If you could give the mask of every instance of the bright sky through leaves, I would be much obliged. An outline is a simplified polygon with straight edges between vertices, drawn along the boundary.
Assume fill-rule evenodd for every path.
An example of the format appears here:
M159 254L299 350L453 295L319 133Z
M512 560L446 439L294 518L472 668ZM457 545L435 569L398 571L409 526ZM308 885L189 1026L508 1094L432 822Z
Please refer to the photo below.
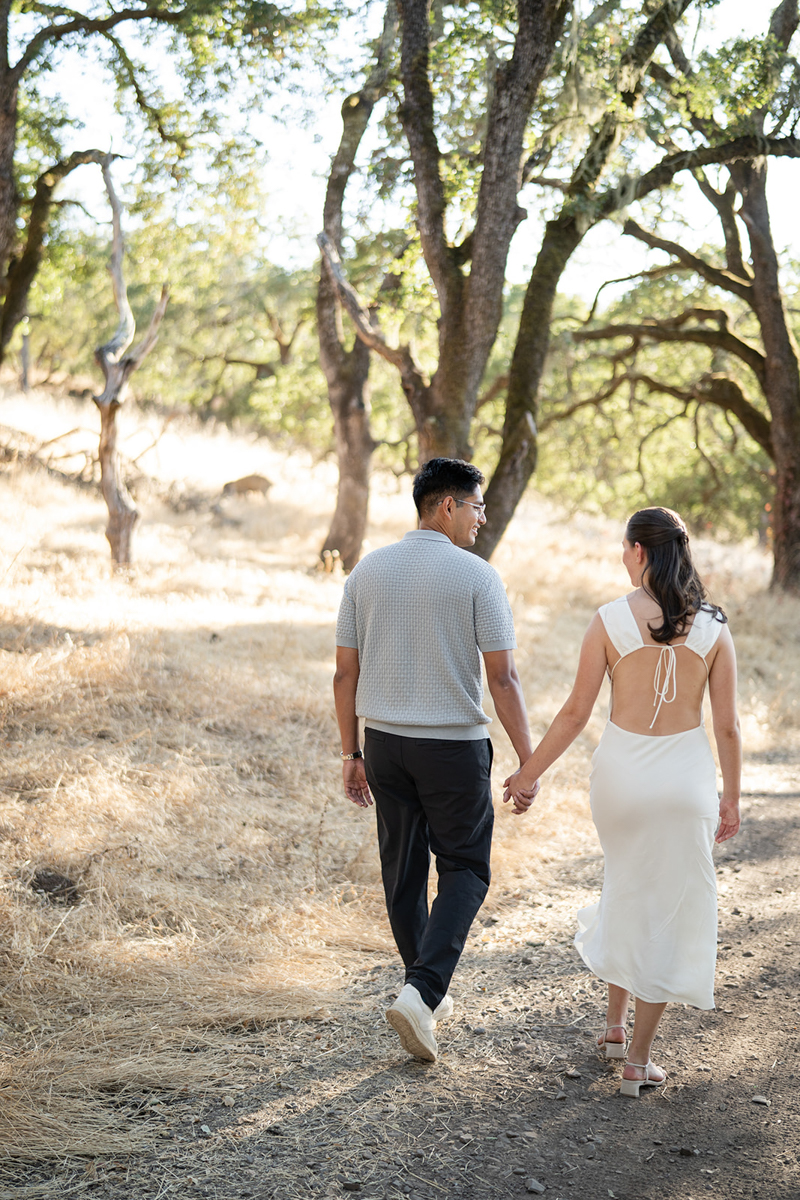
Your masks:
M308 93L319 92L312 100L313 117L302 117L303 98L274 96L268 103L269 113L253 119L252 127L268 153L263 172L263 210L272 235L267 252L272 260L287 267L306 266L317 257L315 238L320 226L326 172L340 135L340 92L327 94L318 77L309 73ZM75 130L72 148L95 146L133 153L125 138L123 123L115 113L109 83L91 59L71 53L53 74L51 87L69 98L69 110L85 127ZM603 222L591 231L571 261L562 281L562 290L591 299L603 281L635 272L645 264L644 248L621 236L615 223ZM795 202L800 164L790 159L770 163L770 201L776 248L789 250L789 257L800 258ZM703 15L705 26L712 31L711 43L763 32L772 4L757 3L752 0L722 0L716 9ZM508 276L513 283L525 283L541 240L541 213L544 198L539 188L529 186L520 198L530 214L512 242ZM695 232L692 240L719 241L716 217L704 201L695 197L689 184L682 210ZM100 219L106 219L103 191L91 168L85 168L70 181L70 193L80 198ZM374 21L381 15L377 4L370 14ZM612 289L605 290L605 301L612 300ZM358 37L364 37L363 22L359 22ZM119 178L125 174L120 163Z

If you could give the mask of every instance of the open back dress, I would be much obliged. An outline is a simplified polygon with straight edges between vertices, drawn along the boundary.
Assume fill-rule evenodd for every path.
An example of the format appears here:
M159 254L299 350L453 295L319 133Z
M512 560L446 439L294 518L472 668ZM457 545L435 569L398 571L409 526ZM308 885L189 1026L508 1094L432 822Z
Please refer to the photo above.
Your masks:
M626 596L599 609L604 627L619 656L611 671L612 705L609 719L593 757L590 794L592 815L605 857L604 881L600 901L580 911L575 945L587 966L599 979L627 990L647 1003L683 1002L701 1009L713 1009L717 930L717 893L712 851L719 810L715 763L702 720L702 698L696 727L678 733L658 735L629 732L613 723L614 671L627 656L647 654L654 664L653 726L663 705L674 701L678 688L678 655L695 654L705 662L723 627L712 611L701 609L695 616L686 639L664 646L645 642Z

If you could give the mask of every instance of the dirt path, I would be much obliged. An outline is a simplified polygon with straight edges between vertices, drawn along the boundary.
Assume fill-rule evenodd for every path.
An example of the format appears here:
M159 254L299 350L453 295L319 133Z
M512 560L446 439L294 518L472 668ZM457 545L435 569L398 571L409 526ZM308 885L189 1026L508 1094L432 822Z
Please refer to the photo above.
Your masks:
M401 983L397 962L377 962L342 992L342 1005L320 1021L292 1022L230 1040L233 1085L210 1099L126 1102L127 1114L156 1119L158 1148L146 1155L26 1170L15 1165L16 1188L3 1170L0 1196L31 1195L58 1182L60 1193L149 1200L171 1195L289 1199L357 1194L367 1200L429 1200L451 1196L484 1200L538 1194L580 1200L722 1197L796 1200L800 1193L800 1157L796 900L800 867L800 776L797 755L771 755L768 761L749 763L744 831L717 858L720 893L720 948L716 1012L669 1008L656 1049L671 1078L668 1087L637 1102L617 1095L619 1069L598 1059L592 1041L602 1019L601 990L580 964L571 945L573 914L599 887L602 866L595 856L557 863L548 891L511 900L474 929L453 987L457 1014L440 1032L441 1059L432 1067L406 1059L382 1014Z

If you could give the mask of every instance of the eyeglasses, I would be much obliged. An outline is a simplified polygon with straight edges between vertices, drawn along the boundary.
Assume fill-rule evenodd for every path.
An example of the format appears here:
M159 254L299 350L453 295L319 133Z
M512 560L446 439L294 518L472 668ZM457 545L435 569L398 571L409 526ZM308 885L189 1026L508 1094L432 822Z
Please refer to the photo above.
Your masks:
M478 504L473 502L456 500L456 505L468 505L474 509L481 516L485 515L486 505L485 503Z

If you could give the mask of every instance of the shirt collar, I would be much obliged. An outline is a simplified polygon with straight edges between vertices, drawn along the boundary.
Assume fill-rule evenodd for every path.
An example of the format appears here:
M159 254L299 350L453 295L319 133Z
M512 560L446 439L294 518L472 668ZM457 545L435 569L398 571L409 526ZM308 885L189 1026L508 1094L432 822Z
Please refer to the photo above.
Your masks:
M413 539L440 540L452 545L449 538L444 534L436 530L424 529L418 529L406 532L403 540Z

